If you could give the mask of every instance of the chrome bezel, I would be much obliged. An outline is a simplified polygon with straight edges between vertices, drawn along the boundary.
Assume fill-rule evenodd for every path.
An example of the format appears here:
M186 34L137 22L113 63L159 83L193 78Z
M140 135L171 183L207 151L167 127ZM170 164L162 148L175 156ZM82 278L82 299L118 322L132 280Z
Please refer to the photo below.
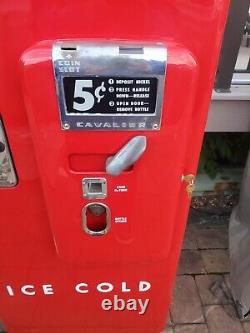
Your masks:
M160 129L161 125L162 108L164 92L165 79L167 60L167 47L162 43L133 42L123 41L104 41L62 40L54 42L52 53L54 71L60 115L61 125L61 130L88 130L115 131L150 130L155 131ZM123 78L129 78L138 77L143 78L152 77L157 78L158 82L155 114L133 114L129 113L125 115L121 113L113 114L98 114L84 113L83 115L73 114L67 114L63 85L63 77L86 77L91 76L102 77L107 76ZM93 124L104 124L97 127ZM86 126L92 123L93 127ZM105 123L110 126L103 127ZM76 63L77 65L71 65Z
M82 217L82 227L84 231L88 234L92 236L102 236L108 233L111 227L111 214L110 210L108 206L102 203L98 202L91 202L83 207L81 215ZM106 228L100 231L94 231L89 229L87 225L87 221L86 214L87 208L92 205L99 205L105 208L106 214Z
M107 180L104 178L93 177L91 178L84 178L82 179L82 183L83 197L87 199L102 199L106 198L107 194ZM89 184L91 184L92 183L101 184L101 191L99 192L90 192L89 189Z

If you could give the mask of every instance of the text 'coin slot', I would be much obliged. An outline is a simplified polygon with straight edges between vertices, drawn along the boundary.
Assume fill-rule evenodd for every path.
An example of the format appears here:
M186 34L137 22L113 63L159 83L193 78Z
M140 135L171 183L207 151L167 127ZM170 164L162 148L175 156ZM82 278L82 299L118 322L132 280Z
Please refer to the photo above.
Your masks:
M92 203L85 206L82 211L82 224L83 230L87 233L92 236L100 236L104 235L109 231L110 227L110 225L111 217L109 208L105 205L100 203Z

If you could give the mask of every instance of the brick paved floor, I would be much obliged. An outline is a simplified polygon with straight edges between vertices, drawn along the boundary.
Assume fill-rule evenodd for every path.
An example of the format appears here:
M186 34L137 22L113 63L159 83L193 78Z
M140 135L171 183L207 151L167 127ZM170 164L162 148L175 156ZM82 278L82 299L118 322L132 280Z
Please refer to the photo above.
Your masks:
M241 321L238 317L230 291L229 274L228 233L228 227L227 222L223 221L222 223L205 223L201 224L195 223L188 225L184 241L175 288L173 294L173 299L170 311L170 323L166 333L250 333L250 321Z

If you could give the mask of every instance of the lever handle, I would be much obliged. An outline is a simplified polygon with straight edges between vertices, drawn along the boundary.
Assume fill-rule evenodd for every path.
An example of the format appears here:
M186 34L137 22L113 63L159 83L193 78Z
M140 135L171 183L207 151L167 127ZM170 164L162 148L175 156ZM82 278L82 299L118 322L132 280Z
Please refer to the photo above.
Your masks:
M126 144L126 145L113 156L109 157L106 162L106 173L112 176L117 176L127 169L132 165L139 159L146 149L147 143L147 141L146 136L137 136L133 138Z

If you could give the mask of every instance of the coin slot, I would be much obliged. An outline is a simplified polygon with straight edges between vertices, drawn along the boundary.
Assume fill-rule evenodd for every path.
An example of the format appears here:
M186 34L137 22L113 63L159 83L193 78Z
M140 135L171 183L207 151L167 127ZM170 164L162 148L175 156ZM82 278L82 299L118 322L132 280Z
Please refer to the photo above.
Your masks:
M85 178L82 180L83 190L83 197L89 199L102 199L106 197L107 195L107 183L105 178Z
M61 50L64 51L76 51L76 47L61 47Z
M143 47L133 47L119 46L119 54L144 54L144 50Z
M100 236L104 235L109 231L110 227L110 212L109 208L105 205L100 203L92 203L85 206L82 211L82 216L83 230L87 233L92 236Z

